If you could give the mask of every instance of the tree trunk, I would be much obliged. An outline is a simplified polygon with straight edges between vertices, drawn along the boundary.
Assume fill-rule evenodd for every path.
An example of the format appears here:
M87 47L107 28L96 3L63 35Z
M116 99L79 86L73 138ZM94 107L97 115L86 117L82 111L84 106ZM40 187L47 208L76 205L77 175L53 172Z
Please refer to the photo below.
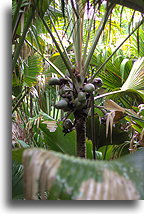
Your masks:
M77 156L82 157L80 158L85 158L86 156L86 144L85 146L86 142L86 121L87 115L82 111L76 111L74 115L75 117L75 124L77 139Z

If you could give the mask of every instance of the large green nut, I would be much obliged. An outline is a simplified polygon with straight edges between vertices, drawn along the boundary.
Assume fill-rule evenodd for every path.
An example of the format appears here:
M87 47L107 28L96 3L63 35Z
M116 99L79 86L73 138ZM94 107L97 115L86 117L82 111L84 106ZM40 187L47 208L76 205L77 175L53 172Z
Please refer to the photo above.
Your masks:
M67 108L68 106L68 102L65 100L63 99L59 101L55 104L55 107L58 109L63 109L63 110Z
M73 127L74 126L71 120L70 119L66 119L63 124L63 126L66 130L67 129L71 130Z
M95 88L93 84L91 83L89 83L85 85L84 88L85 92L89 93L93 93L91 92L95 91Z
M74 107L75 105L76 109L80 109L82 106L81 101L80 103L77 97L74 101Z
M71 89L67 86L62 86L64 87L60 88L59 93L60 96L66 95L64 94L71 91Z
M60 84L60 79L54 77L52 78L48 81L49 86L50 85L60 85L61 83Z
M63 88L62 87L59 91L59 95L61 96L65 94L65 92Z
M84 92L80 91L78 94L78 100L79 102L83 102L86 101L86 94Z
M92 83L95 87L96 89L101 87L103 84L102 79L100 78L95 78Z
M79 102L78 98L77 97L74 101L74 104L77 110L79 110L83 108L86 104L86 100L82 102Z

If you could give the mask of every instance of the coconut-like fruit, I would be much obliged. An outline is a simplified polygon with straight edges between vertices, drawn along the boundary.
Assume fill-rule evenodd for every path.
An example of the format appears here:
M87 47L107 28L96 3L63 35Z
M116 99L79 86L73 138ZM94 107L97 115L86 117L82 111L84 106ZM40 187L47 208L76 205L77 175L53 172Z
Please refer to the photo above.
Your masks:
M72 90L67 86L62 86L64 87L60 88L59 93L60 96L62 96L66 93Z
M78 109L80 109L82 105L81 102L80 103L77 97L74 101L74 106Z
M80 91L78 94L78 100L79 102L83 102L86 101L86 94L84 92Z
M71 130L73 127L74 126L71 120L70 119L66 119L63 124L63 126L66 130L67 129Z
M65 78L60 78L60 82L62 86L62 84L67 84L68 80L68 79L64 77Z
M91 83L87 83L89 84L84 85L84 88L85 92L90 93L92 93L95 89L94 85Z
M100 78L95 78L92 83L95 87L96 89L101 87L103 84L102 79Z
M65 92L62 87L60 90L59 88L59 95L62 96L66 93Z
M55 107L58 109L63 109L63 110L67 108L68 108L68 102L65 100L63 99L59 101L55 104Z
M61 83L60 84L60 79L54 77L52 78L48 81L49 86L50 85L60 85Z
M82 102L79 102L78 98L77 97L74 101L74 105L78 111L79 110L82 109L86 104L86 100Z

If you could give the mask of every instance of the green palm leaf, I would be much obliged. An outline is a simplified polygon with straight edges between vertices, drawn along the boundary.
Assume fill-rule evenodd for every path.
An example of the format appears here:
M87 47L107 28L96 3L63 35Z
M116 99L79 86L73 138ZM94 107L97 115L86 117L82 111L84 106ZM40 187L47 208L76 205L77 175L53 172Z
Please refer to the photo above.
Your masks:
M29 57L27 63L26 65L25 63L24 70L23 78L25 85L26 85L30 87L36 85L37 81L37 76L43 71L43 67L42 64L43 66L42 58L36 54L34 55Z
M144 100L144 57L140 58L134 63L134 64L130 72L128 77L120 89L121 90L117 90L100 95L96 97L95 96L95 100L100 98L112 95L117 95L117 97L119 93L124 93L124 95L132 96L131 95L130 93L133 92L132 95L134 94L138 95L137 98L138 100L140 96L142 100L143 98ZM112 82L115 83L115 81L111 79ZM108 78L109 79L110 81L110 78Z
M13 161L12 164L12 198L13 200L22 199L24 198L23 189L23 168L21 164L16 161Z
M143 95L144 97L144 57L140 58L135 62L129 75L127 79L121 88L122 91L127 91L125 90L133 89L137 91Z
M36 149L31 149L25 150L23 154L24 174L24 178L26 194L25 196L27 200L33 199L36 200L38 199L38 193L42 200L48 199L51 200L56 200L58 199L67 200L131 200L144 199L144 194L143 190L144 186L144 168L143 164L144 158L144 150L139 151L132 155L129 155L115 161L108 161L110 162L102 161L93 161L72 157L58 153L53 152L49 152L45 150L34 148ZM31 174L33 176L28 176Z
M66 72L66 67L59 53L55 53L57 54L53 54L49 59L63 74L67 73ZM49 72L51 73L55 73L55 69L51 66L50 65Z
M46 148L50 149L51 150L63 153L70 155L76 155L76 135L75 131L73 131L68 134L64 136L63 129L61 124L58 124L58 126L55 132L50 132L44 123L41 123L40 126L40 128L44 135L44 139Z

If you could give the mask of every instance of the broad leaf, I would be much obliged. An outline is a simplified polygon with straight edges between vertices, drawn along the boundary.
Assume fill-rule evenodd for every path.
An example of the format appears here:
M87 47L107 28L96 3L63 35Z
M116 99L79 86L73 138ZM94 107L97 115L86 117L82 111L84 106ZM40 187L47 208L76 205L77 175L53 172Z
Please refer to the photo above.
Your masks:
M64 200L127 200L133 200L144 199L144 179L143 181L144 173L144 168L143 164L144 158L144 150L138 151L133 155L129 155L115 161L96 161L86 160L65 155L58 153L45 151L45 150L35 148L26 150L23 155L24 173L24 178L26 194L25 196L27 200L32 200L30 199L38 200L38 195L43 200L47 199L51 200L55 200L59 199ZM33 176L28 176L31 174Z
M47 128L45 124L40 124L40 129L43 131L45 139L45 143L44 143L48 149L53 150L59 152L65 153L71 155L76 155L76 133L77 132L73 131L69 133L64 136L64 134L63 130L62 125L58 125L58 126L55 132L50 132Z
M25 84L30 87L36 85L37 81L37 76L40 75L40 74L43 70L42 65L43 61L42 63L42 58L35 54L35 55L29 57L28 60L27 64L25 64L24 71L24 78L23 76L24 82Z
M123 91L125 91L129 89L134 89L136 90L144 96L144 56L143 58L139 58L134 64L130 73L127 79L123 85L121 89Z

